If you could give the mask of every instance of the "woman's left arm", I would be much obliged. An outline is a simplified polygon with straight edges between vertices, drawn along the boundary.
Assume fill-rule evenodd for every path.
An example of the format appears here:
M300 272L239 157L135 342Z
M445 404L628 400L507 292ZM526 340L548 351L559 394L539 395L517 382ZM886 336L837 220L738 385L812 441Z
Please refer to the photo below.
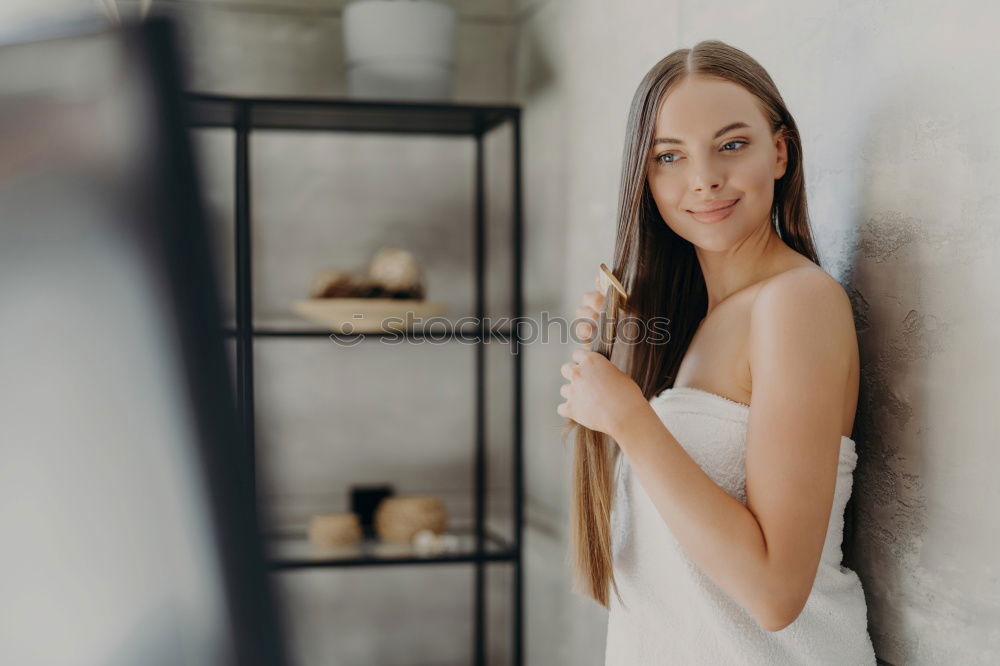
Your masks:
M842 287L827 274L795 269L764 284L756 298L751 315L749 355L753 385L746 446L746 507L719 487L684 450L649 404L632 409L627 417L615 421L611 434L627 457L637 477L680 545L709 577L754 616L760 626L769 631L780 631L799 615L812 589L830 521L839 457L844 394L856 340L851 305Z

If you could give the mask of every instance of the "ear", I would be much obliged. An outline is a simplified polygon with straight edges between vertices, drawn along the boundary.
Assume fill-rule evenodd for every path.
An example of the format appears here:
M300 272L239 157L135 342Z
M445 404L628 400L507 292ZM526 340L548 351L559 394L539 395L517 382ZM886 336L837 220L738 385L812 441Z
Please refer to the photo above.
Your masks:
M776 132L774 138L777 157L775 165L774 180L780 179L785 173L787 169L788 158L787 143L784 132L786 128L785 125L782 125Z

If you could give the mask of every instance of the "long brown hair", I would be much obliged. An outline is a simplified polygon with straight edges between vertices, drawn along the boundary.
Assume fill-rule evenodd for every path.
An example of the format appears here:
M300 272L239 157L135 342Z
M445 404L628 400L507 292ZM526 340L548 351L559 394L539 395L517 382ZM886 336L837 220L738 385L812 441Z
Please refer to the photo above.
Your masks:
M778 236L790 247L819 265L809 225L800 136L796 124L769 75L759 63L743 51L717 40L704 40L689 49L678 49L657 62L638 84L628 115L617 212L617 230L612 270L629 294L620 314L645 323L658 316L669 322L669 344L654 344L640 340L629 346L621 366L649 399L673 385L677 369L697 327L707 313L707 293L704 278L692 244L675 233L660 216L645 175L657 112L663 97L689 75L709 75L739 84L759 100L759 105L775 133L781 128L787 145L788 159L785 174L775 182L771 218ZM620 449L608 435L584 427L570 419L562 429L563 442L576 430L571 511L571 540L576 589L609 608L609 583L621 598L613 573L610 529L613 471ZM590 348L610 359L615 342L597 334Z

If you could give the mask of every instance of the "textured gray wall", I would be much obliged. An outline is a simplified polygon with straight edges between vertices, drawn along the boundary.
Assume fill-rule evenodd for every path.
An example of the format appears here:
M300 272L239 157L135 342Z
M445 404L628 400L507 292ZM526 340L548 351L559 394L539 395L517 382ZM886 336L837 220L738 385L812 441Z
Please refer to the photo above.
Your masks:
M994 470L1000 458L991 390L1000 369L1000 309L996 295L998 236L997 189L1000 166L1000 134L992 124L1000 102L994 81L1000 50L992 34L1000 19L996 4L985 2L808 3L743 0L607 3L600 0L522 0L517 73L528 124L527 168L536 172L526 191L531 233L546 234L541 221L565 228L567 250L560 304L567 316L593 280L594 265L610 257L615 196L627 104L641 76L664 54L707 38L721 38L760 60L775 79L803 134L812 224L825 268L846 285L854 300L863 358L863 389L856 434L861 459L856 473L857 539L853 560L864 585L870 611L870 629L879 657L893 664L996 663L1000 654L1000 515L994 509L1000 498ZM589 627L568 632L582 640L574 663L593 663L602 621L583 610L566 622ZM546 353L547 367L534 388L554 410L562 355ZM562 528L566 508L560 491L531 486ZM557 649L540 641L532 646L542 663L556 663ZM531 431L538 447L555 418Z

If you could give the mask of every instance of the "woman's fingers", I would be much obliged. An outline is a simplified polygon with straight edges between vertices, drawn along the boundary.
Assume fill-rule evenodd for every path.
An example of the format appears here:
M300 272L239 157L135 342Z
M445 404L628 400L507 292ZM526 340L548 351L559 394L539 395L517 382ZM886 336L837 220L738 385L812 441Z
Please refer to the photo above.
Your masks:
M590 291L584 293L583 300L583 305L577 308L576 313L577 317L586 321L579 321L575 326L575 331L577 336L583 344L588 344L592 341L596 331L596 325L604 306L604 297L599 291Z
M589 344L593 337L596 330L596 325L599 315L593 308L587 305L583 305L576 309L576 313L578 320L574 328L576 335L583 344Z
M600 291L589 291L584 293L583 300L584 305L589 307L596 311L601 311L604 307L605 297Z

